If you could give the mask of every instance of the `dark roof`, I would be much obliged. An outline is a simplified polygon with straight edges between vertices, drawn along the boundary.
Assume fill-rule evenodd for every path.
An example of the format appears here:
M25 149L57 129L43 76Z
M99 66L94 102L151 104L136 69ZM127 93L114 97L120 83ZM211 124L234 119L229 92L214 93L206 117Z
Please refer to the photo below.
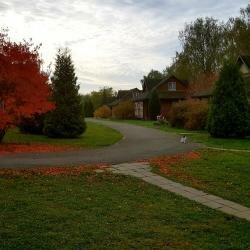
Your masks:
M135 95L135 93L140 93L141 91L137 88L133 88L135 89L125 90L119 90L117 95L117 99L107 105L111 107L118 105L120 102L124 101L133 100L133 99Z
M248 55L241 55L240 57L239 55L237 62L241 61L241 62L246 64L250 70L250 56Z
M173 75L171 75L161 81L155 86L151 89L154 90L156 89L161 85L167 82L169 82L167 81L171 78L174 78L178 81L182 83L183 85L187 86L188 85L188 81L184 80L182 80Z
M156 85L153 87L151 91L142 92L138 97L133 98L133 101L141 101L147 99L149 99L150 93L150 92L155 90L161 85L167 82L170 78L174 78L178 81L182 83L182 84L186 86L188 85L188 81L181 80L176 77L177 76L171 75L161 81ZM158 93L160 99L184 99L186 95L183 91L170 91L168 92L162 92Z
M213 91L212 87L211 89L204 90L200 90L200 91L193 94L192 97L198 97L196 98L203 97L210 97L212 95Z
M160 99L185 99L186 97L186 93L183 91L174 91L170 92L171 91L167 92L162 92L158 93Z

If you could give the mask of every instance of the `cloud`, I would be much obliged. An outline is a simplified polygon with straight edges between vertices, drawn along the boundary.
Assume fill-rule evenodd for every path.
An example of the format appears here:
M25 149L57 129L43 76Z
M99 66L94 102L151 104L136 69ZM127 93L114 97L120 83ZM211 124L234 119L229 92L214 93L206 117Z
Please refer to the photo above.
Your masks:
M248 0L235 1L231 0L208 0L204 1L192 0L107 0L62 0L58 1L44 0L1 0L0 7L0 21L3 27L9 27L11 38L18 41L32 37L34 42L43 44L41 52L46 64L53 62L58 47L68 46L71 50L82 92L88 92L103 85L108 85L118 89L125 88L140 87L140 79L152 68L162 70L169 64L179 48L178 31L182 29L185 23L195 20L198 16L213 16L221 20L227 20L229 16L234 16L238 14L240 8L248 5Z

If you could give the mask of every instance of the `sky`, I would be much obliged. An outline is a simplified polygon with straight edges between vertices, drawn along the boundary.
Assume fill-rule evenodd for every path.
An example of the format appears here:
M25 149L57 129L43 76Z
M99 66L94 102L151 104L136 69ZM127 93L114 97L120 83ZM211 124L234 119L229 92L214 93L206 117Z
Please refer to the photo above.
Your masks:
M0 23L2 28L8 28L10 38L14 41L20 41L31 38L36 45L42 43L41 54L45 67L51 63L53 65L58 48L66 47L70 49L78 78L81 93L85 94L104 86L112 87L116 90L120 89L141 88L140 79L152 69L162 70L171 63L176 51L180 50L180 44L178 38L178 32L184 28L185 23L189 23L200 17L212 17L226 22L229 17L238 16L240 8L245 8L250 0L152 0L31 0L0 0Z

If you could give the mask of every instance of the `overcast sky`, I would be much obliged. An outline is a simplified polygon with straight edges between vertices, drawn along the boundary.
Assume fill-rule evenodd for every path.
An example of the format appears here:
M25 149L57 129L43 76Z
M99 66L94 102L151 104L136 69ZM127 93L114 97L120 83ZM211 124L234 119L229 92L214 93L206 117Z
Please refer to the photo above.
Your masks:
M8 27L10 37L16 41L32 38L35 43L42 43L41 53L46 65L54 61L57 48L66 46L70 48L81 88L81 93L86 93L104 86L111 86L117 89L127 89L140 86L140 80L151 68L162 70L171 63L172 59L179 48L178 33L183 28L185 23L193 21L198 17L212 16L221 20L226 20L231 16L239 16L239 9L247 6L250 0L139 0L31 0L0 0L0 22L2 27Z

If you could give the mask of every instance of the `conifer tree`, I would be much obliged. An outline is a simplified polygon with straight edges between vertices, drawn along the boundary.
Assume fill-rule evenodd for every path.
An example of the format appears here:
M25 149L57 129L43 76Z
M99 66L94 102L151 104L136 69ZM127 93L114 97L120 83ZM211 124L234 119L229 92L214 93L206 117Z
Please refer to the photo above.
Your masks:
M155 120L158 114L159 116L160 112L161 106L159 97L157 92L155 90L151 92L149 100L149 112L150 118L151 120Z
M222 69L220 73L219 79L216 84L210 110L208 122L208 130L210 134L214 137L243 137L247 134L248 126L248 111L249 107L247 98L246 85L240 71L238 66L233 62L225 62Z
M79 86L77 83L77 78L75 74L75 71L71 56L68 50L64 49L65 50L59 50L57 55L56 60L55 70L52 78L51 78L53 90L53 100L56 106L55 110L50 113L47 117L45 121L45 125L44 130L45 134L50 137L67 138L75 138L81 135L86 129L86 125L84 119L84 112L83 107L79 93Z

